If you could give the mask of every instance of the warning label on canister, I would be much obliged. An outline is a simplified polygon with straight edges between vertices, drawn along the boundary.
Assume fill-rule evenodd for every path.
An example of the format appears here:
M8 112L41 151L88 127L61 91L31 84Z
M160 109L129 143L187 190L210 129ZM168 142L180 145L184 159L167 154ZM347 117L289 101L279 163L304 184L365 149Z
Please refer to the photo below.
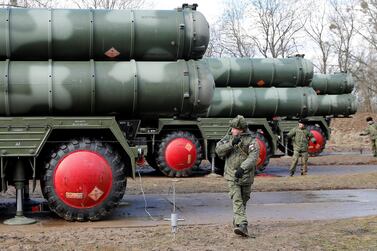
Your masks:
M114 58L120 55L120 52L113 47L111 48L107 51L105 53L106 56L110 58Z

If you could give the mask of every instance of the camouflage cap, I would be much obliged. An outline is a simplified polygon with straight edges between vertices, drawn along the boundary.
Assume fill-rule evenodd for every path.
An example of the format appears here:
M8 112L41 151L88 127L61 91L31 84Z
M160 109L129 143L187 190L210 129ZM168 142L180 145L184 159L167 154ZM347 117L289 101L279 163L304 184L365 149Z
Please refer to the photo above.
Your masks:
M236 117L231 120L230 121L230 126L231 128L235 128L244 130L247 129L247 123L245 119L242 115L237 115Z

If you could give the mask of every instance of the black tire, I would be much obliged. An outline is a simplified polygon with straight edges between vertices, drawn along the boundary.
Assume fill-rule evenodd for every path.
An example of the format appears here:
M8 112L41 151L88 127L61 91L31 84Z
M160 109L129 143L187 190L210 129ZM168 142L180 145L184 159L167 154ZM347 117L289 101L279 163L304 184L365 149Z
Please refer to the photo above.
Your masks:
M327 141L325 134L321 128L317 126L313 125L308 125L307 128L307 130L311 131L314 130L318 132L322 135L324 142L323 144L316 152L312 153L309 152L309 156L313 157L318 156L322 153L325 148Z
M226 160L220 159L220 158L216 156L215 159L215 173L220 175L224 175L225 161Z
M149 151L147 157L146 155L146 160L148 164L156 173L156 174L160 175L164 174L161 171L157 162L157 154L155 153L150 153Z
M269 142L266 137L262 134L258 132L256 133L258 138L262 141L263 141L266 147L266 158L263 164L257 167L257 171L263 172L265 170L269 163L270 159L272 155L272 151L271 146Z
M61 217L69 221L95 221L109 214L113 208L115 208L124 195L126 187L126 183L125 166L119 154L113 150L111 146L97 141L93 141L86 138L79 140L73 140L68 143L60 145L57 150L53 152L48 163L46 165L46 169L43 178L43 190L51 210ZM110 192L107 196L101 203L90 208L75 208L68 205L57 196L53 183L54 179L54 172L60 160L70 153L78 150L89 150L95 152L105 158L111 168L113 180Z
M42 176L40 179L40 185L41 191L43 198L47 200L47 196L45 192L45 185L46 187L44 180L44 179Z
M160 170L159 169L157 162L157 156L156 152L153 152L152 149L152 144L150 144L152 143L148 144L148 153L145 158L146 158L146 160L149 166L156 170Z
M188 177L192 175L192 170L196 168L200 165L202 158L202 150L201 146L199 142L195 136L188 132L179 131L168 134L165 138L163 138L159 146L158 153L157 164L161 172L165 175L169 177ZM165 159L165 152L166 148L171 141L178 138L184 138L192 142L196 149L197 157L194 164L191 168L180 170L175 170L170 167L167 163Z

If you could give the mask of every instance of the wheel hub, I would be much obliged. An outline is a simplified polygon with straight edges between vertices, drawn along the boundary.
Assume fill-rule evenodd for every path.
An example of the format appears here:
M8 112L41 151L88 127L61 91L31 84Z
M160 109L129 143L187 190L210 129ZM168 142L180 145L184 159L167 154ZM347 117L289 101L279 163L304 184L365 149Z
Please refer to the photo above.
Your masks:
M322 134L319 131L315 130L311 130L310 132L312 133L316 141L316 143L311 142L310 140L309 144L308 151L310 153L315 153L321 151L322 148L324 144L324 138Z
M197 152L195 144L191 141L185 138L176 138L169 142L166 148L165 155L166 162L169 167L174 170L179 171L186 169L192 168L197 160Z
M101 203L108 195L112 187L112 170L107 160L101 155L93 151L83 150L78 150L68 154L61 159L57 165L54 174L54 185L57 196L66 204L72 207L79 208L91 208Z
M259 157L257 163L257 167L259 167L263 166L264 163L267 157L267 148L265 142L260 139L257 136L256 140L258 143L260 151L259 153Z

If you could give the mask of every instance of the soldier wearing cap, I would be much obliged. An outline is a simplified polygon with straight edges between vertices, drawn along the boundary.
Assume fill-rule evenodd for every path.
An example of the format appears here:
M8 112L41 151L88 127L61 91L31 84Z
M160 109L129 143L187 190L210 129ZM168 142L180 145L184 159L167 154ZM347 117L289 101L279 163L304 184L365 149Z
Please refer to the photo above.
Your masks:
M245 237L248 236L248 223L246 213L246 206L247 202L250 198L251 190L251 186L254 180L254 175L257 161L259 157L259 146L256 141L255 136L248 128L247 123L244 117L240 115L230 121L230 129L226 135L216 144L216 153L220 158L225 159L224 178L227 180L229 189L229 195L233 203L233 219L234 233Z
M293 176L296 170L296 167L299 159L301 156L302 160L301 175L306 175L307 173L308 152L309 140L310 140L314 143L316 142L314 137L312 133L308 130L306 128L307 120L303 119L300 119L297 126L289 131L289 132L287 136L292 139L293 149L294 151L291 165L290 170L290 176Z
M367 128L359 135L361 136L365 136L369 135L372 147L373 156L376 157L377 157L377 124L374 122L372 117L367 117L366 120L368 124Z

